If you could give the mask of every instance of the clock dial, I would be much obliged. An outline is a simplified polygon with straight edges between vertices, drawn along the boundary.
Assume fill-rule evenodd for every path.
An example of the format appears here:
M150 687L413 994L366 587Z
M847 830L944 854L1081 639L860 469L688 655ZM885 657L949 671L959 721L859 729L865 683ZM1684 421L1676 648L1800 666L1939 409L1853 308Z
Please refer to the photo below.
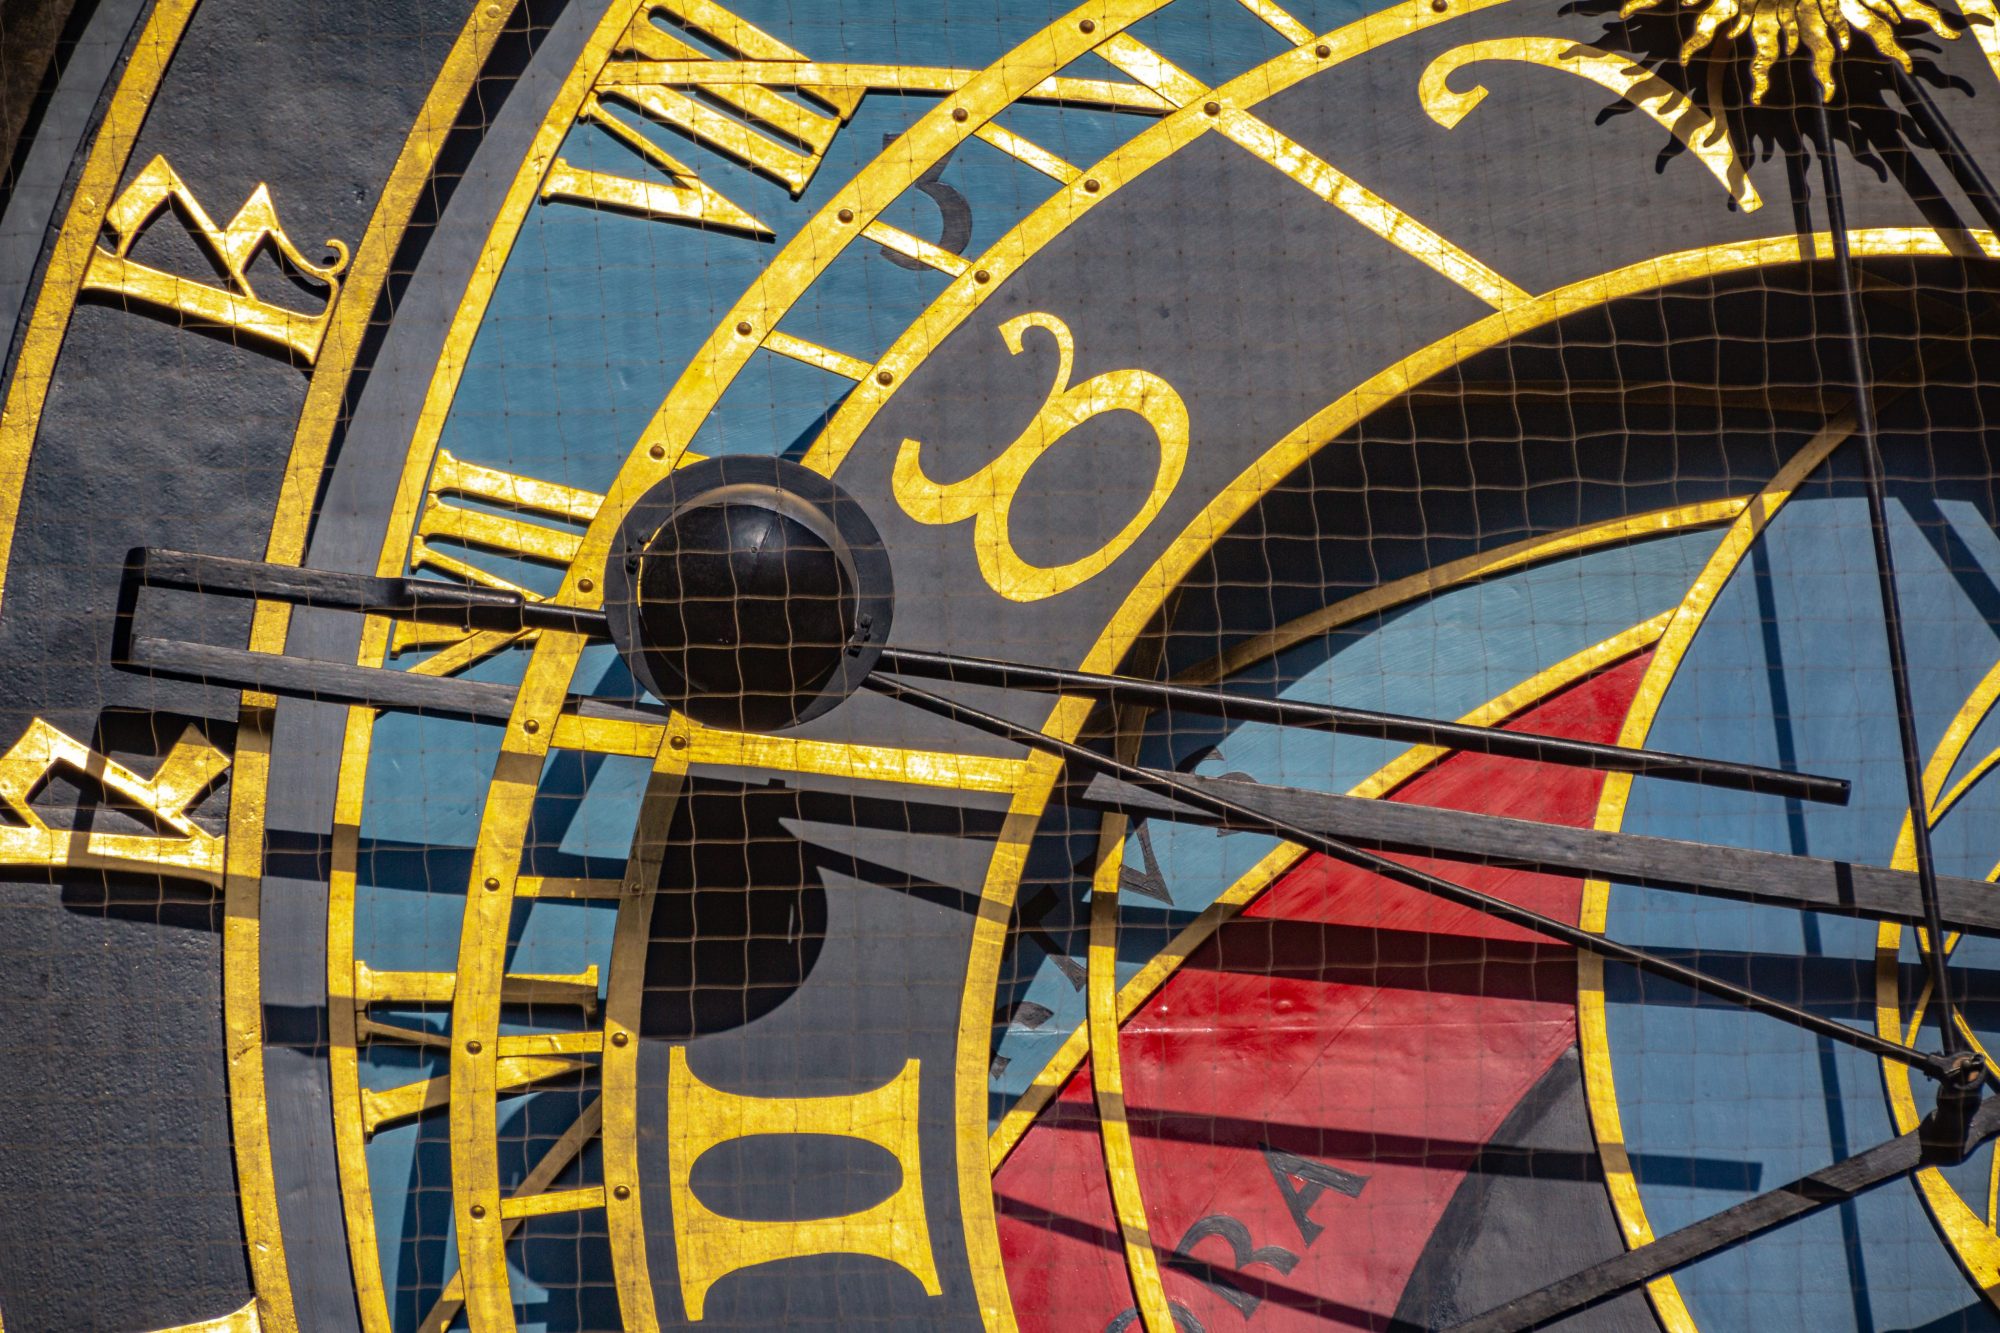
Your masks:
M1494 0L1095 0L1068 13L1010 1L936 14L780 0L518 0L298 11L241 0L102 1L69 23L5 203L20 318L0 428L9 529L0 654L14 701L0 777L10 1060L0 1063L0 1317L9 1329L1310 1328L1987 1327L1999 1261L1987 1077L1996 572L1992 356L2000 41L1991 4L1844 10L1845 43L1805 16Z

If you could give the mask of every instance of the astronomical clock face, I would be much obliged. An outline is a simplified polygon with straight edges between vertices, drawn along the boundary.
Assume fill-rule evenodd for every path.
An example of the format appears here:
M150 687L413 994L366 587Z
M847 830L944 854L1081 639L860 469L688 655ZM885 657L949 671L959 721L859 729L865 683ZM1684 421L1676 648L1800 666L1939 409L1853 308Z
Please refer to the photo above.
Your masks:
M0 301L10 334L0 441L0 1324L10 1333L952 1328L1093 1333L1313 1329L1947 1330L2000 1327L2000 1123L1984 1046L2000 1033L2000 489L2000 19L1991 0L1394 0L968 0L105 0L1 33L10 80L34 88L0 214Z

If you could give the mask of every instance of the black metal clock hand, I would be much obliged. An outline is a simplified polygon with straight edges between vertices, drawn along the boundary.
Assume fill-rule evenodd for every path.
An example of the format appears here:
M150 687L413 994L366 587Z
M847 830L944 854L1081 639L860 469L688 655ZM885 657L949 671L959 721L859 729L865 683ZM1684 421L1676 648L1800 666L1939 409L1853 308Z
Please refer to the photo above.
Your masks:
M1378 711L1258 698L1229 691L942 653L872 646L875 670L1034 691L1091 694L1113 702L1137 702L1234 720L1325 731L1603 771L1620 772L1840 805L1850 795L1847 781L1760 766L1602 744ZM140 548L127 559L127 601L145 587L274 601L320 609L379 614L481 630L551 629L602 637L612 634L605 612L533 601L503 590L409 578L386 578L306 569L186 552ZM159 675L387 709L413 709L504 722L512 703L501 687L319 662L287 661L225 648L130 636L129 606L114 653L117 661Z
M1943 1056L1919 1052L1656 955L1402 863L1255 808L1210 786L1198 787L1178 775L1123 762L1083 746L925 691L887 676L871 676L865 687L935 714L1058 757L1078 769L1114 778L1244 827L1258 829L1417 890L1688 987L1898 1063L1908 1064L1942 1081L1954 1068Z
M1920 882L1914 874L1868 865L1673 839L1555 825L1491 815L1267 785L1248 781L1173 774L1181 783L1222 796L1278 820L1315 829L1368 850L1430 856L1553 873L1595 877L1654 888L1915 925L1926 923ZM1133 816L1240 828L1239 823L1102 774L1094 777L1080 799L1083 804ZM2000 896L1987 881L1939 877L1941 911L1946 929L2000 936Z

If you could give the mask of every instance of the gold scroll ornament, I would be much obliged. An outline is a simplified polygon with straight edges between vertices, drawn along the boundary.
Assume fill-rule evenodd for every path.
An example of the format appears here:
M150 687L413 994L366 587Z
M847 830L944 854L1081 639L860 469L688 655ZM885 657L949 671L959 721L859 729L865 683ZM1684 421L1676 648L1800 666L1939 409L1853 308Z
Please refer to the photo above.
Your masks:
M81 287L84 291L119 297L136 305L230 331L242 340L284 350L306 366L317 357L349 258L346 244L330 238L325 245L335 256L324 266L310 262L291 241L277 217L267 184L260 183L226 227L218 227L164 156L156 156L113 201L104 219L114 243L108 247L101 241L93 248ZM132 260L128 254L149 225L171 207L187 221L190 231L228 278L228 288L175 275ZM260 299L248 277L249 265L267 245L294 271L327 287L325 303L318 314L304 314Z
M1030 311L998 327L1011 355L1021 353L1025 331L1037 327L1055 337L1060 363L1048 397L1028 426L995 460L960 481L940 484L926 473L920 461L921 441L904 439L892 472L894 494L906 512L919 522L941 526L974 519L973 541L982 577L1002 596L1017 602L1036 601L1065 592L1101 572L1129 548L1164 506L1181 476L1189 445L1189 417L1181 396L1161 377L1140 369L1113 370L1071 387L1075 342L1065 322L1050 313ZM1152 426L1159 450L1158 465L1148 499L1116 535L1090 554L1054 568L1032 565L1020 556L1012 543L1009 522L1014 499L1029 469L1068 434L1096 416L1115 411L1133 412Z
M1487 97L1488 89L1476 84L1463 92L1452 91L1446 80L1465 65L1487 60L1509 60L1539 65L1584 78L1625 99L1681 141L1747 213L1761 208L1762 200L1739 160L1725 124L1704 113L1684 92L1627 58L1571 39L1542 36L1520 36L1479 41L1452 48L1432 61L1421 78L1419 96L1428 115L1445 129L1452 129Z

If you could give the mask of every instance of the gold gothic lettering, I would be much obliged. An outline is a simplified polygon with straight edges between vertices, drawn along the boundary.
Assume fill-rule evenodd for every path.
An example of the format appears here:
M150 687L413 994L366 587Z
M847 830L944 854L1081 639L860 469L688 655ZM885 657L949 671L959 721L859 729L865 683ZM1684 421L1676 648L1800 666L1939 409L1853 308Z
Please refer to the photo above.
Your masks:
M312 263L294 245L278 219L268 186L261 183L226 226L218 228L165 156L156 156L111 204L105 219L113 244L99 243L92 251L82 284L83 291L118 297L155 312L176 314L200 324L229 329L234 336L270 349L283 349L306 366L315 361L349 257L347 246L331 238L325 244L335 255L325 266ZM169 209L177 212L229 281L227 288L165 272L130 259L130 251L152 222ZM328 288L324 304L318 314L301 313L259 298L247 274L252 262L268 245L286 268Z

